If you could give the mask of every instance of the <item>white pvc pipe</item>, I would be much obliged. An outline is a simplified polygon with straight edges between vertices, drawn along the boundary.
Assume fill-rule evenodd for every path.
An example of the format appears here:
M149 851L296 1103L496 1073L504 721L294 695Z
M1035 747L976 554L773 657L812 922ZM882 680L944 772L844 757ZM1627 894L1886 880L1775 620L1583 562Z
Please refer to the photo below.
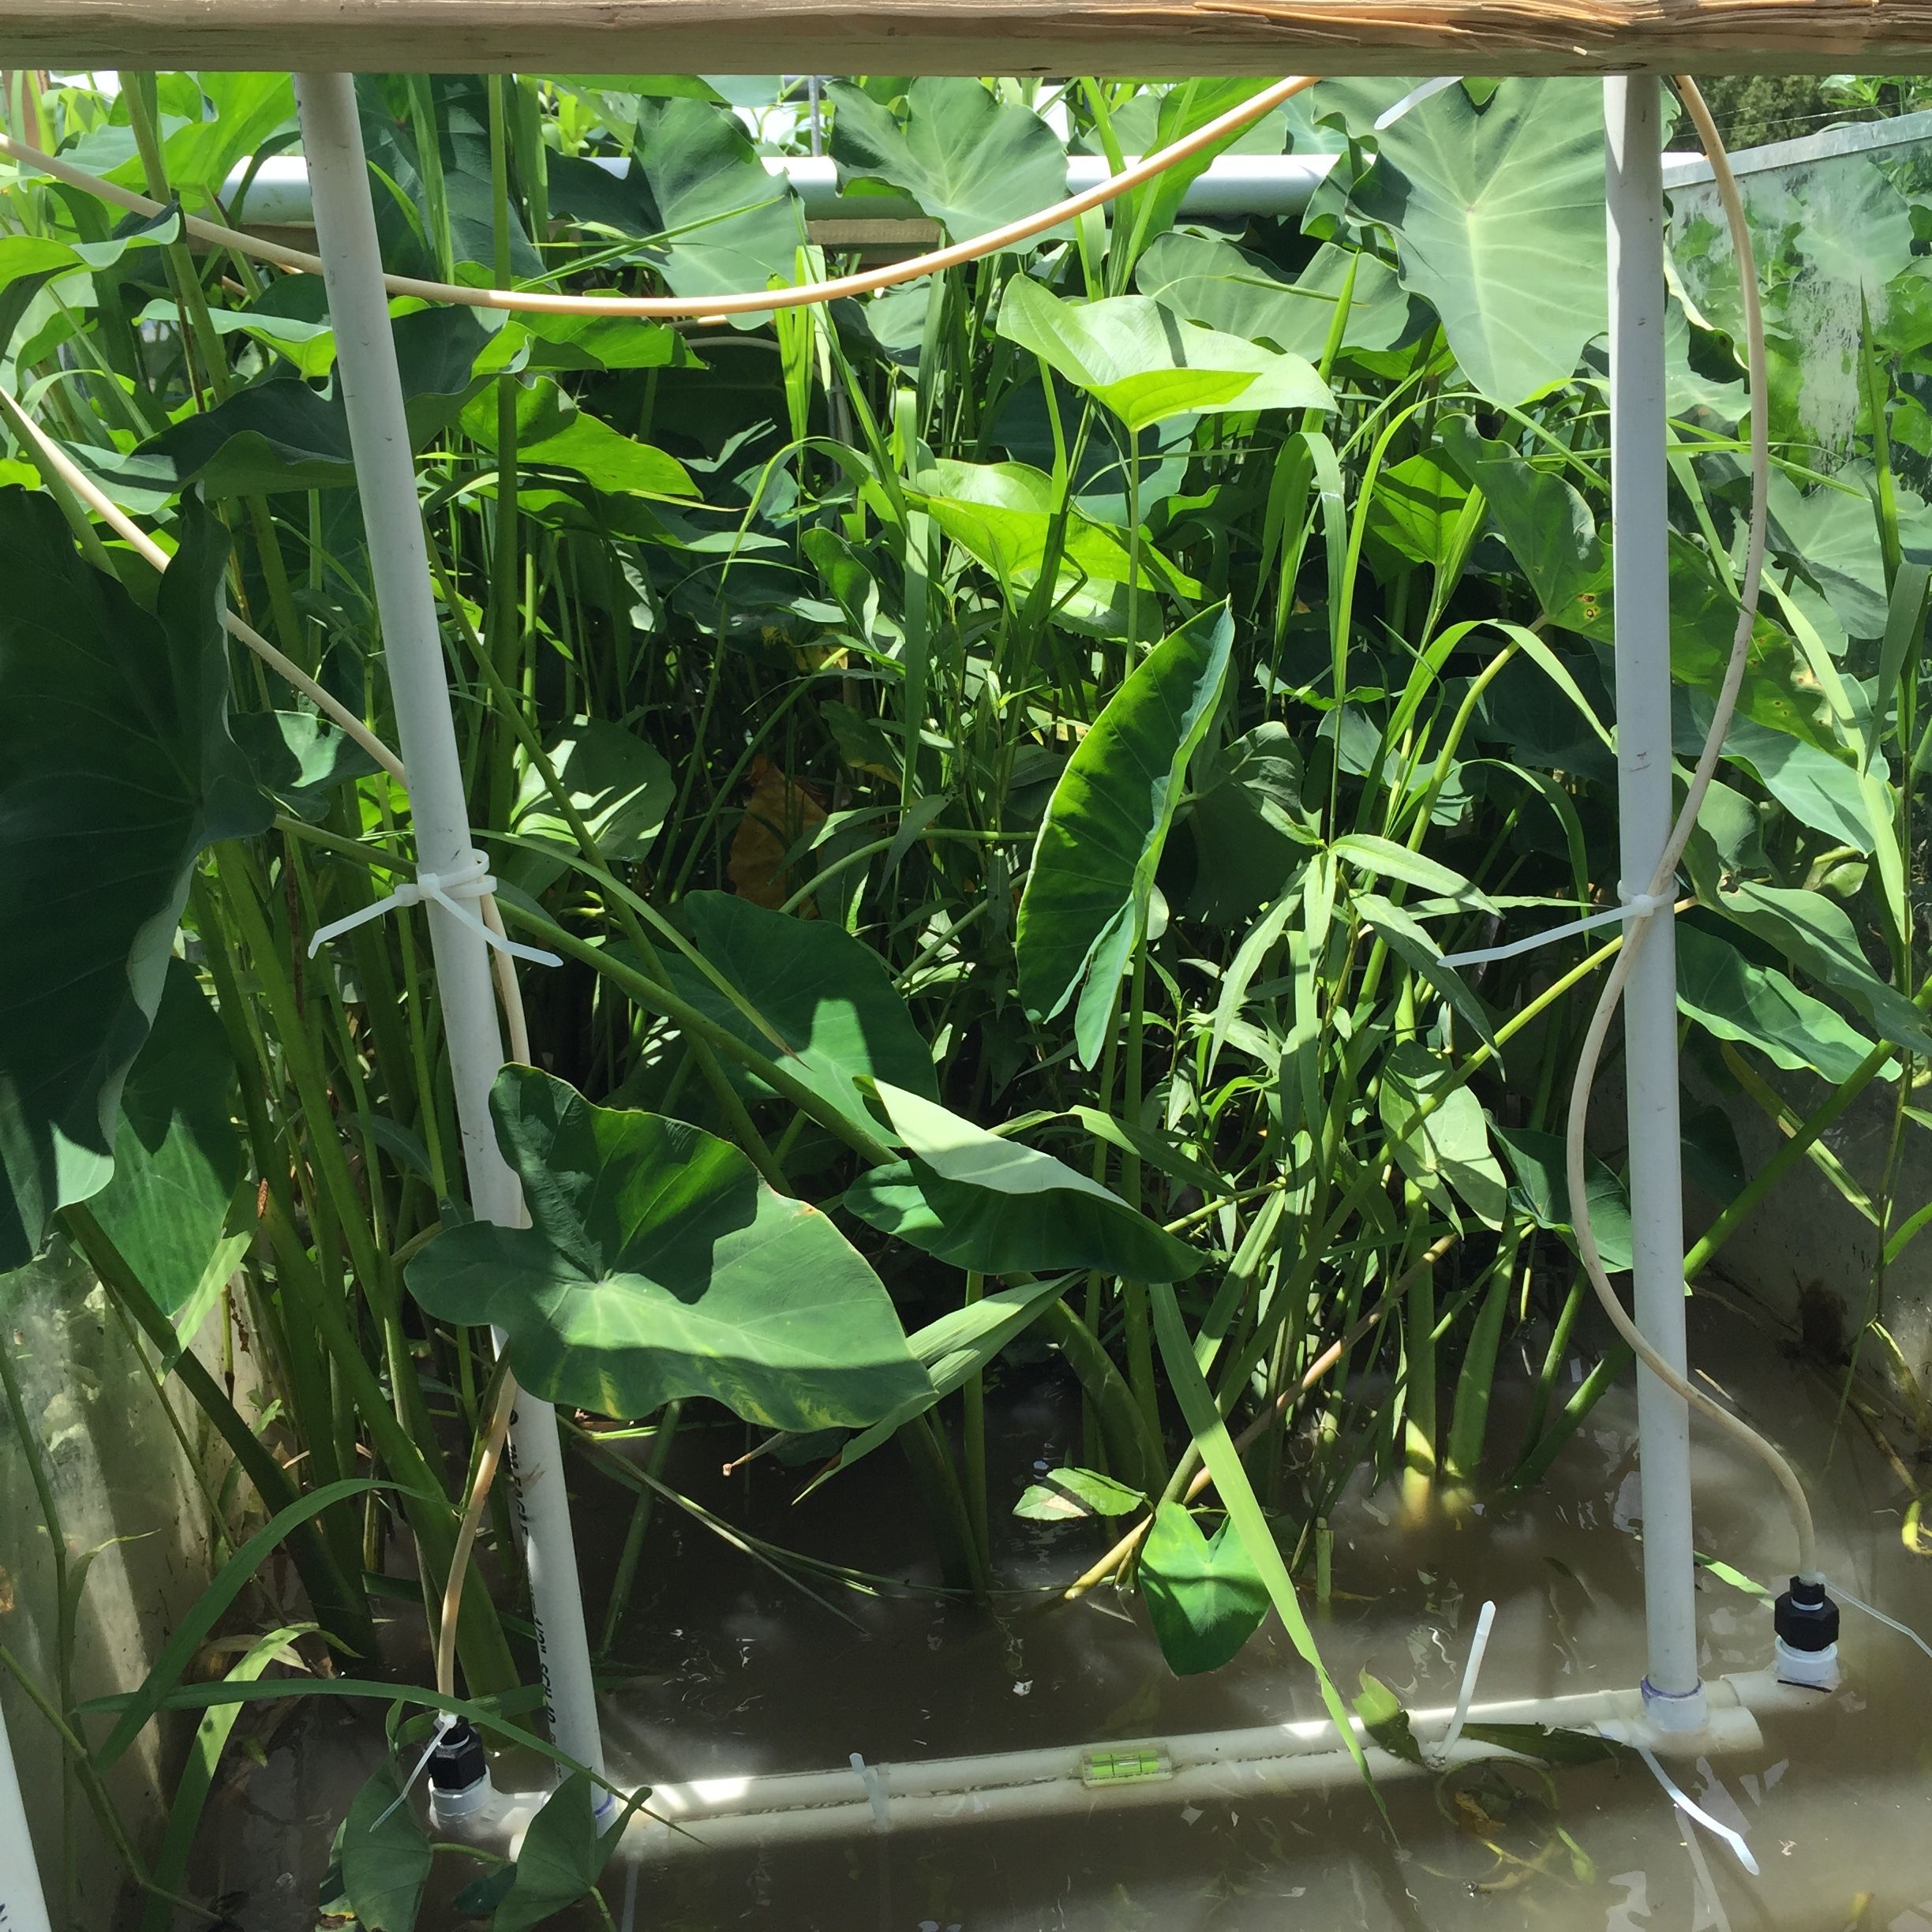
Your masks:
M1222 155L1185 188L1181 212L1185 217L1298 215L1335 163L1334 155ZM763 163L769 174L785 178L799 197L807 219L920 219L923 212L911 197L897 194L847 194L840 187L837 163L827 156L766 156ZM223 183L223 203L229 206L248 182L241 215L247 223L264 227L307 227L314 219L307 165L301 155L277 155L258 163L250 180L249 161L238 163ZM1068 156L1065 192L1082 193L1106 177L1111 170L1101 156ZM620 178L630 165L627 156L597 155L588 158L605 171Z
M51 1922L30 1836L16 1765L9 1745L3 1710L0 1710L0 1932L51 1932Z
M1136 1743L1064 1747L906 1764L873 1764L853 1754L852 1767L807 1773L712 1778L653 1786L646 1814L634 1818L616 1856L635 1859L958 1825L981 1825L1350 1787L1361 1773L1326 1718ZM1705 1755L1754 1750L1762 1744L1759 1714L1818 1707L1818 1694L1795 1690L1765 1672L1721 1679L1709 1687L1707 1720L1694 1735L1663 1732L1649 1720L1647 1701L1638 1690L1615 1690L1478 1705L1468 1721L1588 1732L1664 1753ZM1427 1762L1421 1766L1382 1750L1356 1731L1377 1780L1498 1757L1497 1746L1471 1740L1445 1742L1455 1713L1447 1708L1411 1713L1410 1727ZM513 1853L534 1807L522 1801L504 1805L481 1829ZM1152 1775L1097 1775L1096 1757L1145 1759Z
M460 869L473 845L453 721L352 82L343 74L297 76L298 100L313 188L316 227L401 750L408 773L418 868L442 874ZM509 1455L525 1537L541 1666L553 1741L562 1751L601 1775L602 1754L569 1508L553 1408L520 1393L509 1435ZM426 906L471 1200L477 1215L503 1226L526 1225L520 1185L497 1148L489 1109L489 1089L504 1058L487 945L474 930L432 900Z
M1673 817L1666 454L1664 232L1660 82L1653 76L1605 79L1615 650L1621 873L1626 892L1644 891L1664 851ZM1668 904L1652 917L1624 997L1626 1078L1636 1324L1657 1351L1682 1374L1687 1362L1674 914ZM1695 1729L1702 1717L1694 1595L1688 1405L1642 1365L1638 1368L1638 1426L1648 1654L1646 1686L1661 1727Z

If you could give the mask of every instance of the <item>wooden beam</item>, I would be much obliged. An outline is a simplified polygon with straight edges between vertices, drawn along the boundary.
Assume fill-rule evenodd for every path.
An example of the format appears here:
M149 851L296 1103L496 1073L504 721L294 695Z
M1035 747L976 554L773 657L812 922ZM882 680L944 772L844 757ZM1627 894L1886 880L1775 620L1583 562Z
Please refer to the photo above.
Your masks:
M0 67L570 72L1241 75L1649 71L1810 73L1932 70L1932 0L0 0Z

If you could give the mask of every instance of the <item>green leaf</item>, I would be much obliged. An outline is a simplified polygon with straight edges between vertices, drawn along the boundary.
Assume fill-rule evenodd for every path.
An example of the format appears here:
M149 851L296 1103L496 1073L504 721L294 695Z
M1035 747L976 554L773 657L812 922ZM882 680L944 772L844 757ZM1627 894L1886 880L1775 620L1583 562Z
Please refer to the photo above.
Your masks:
M1184 321L1148 296L1121 296L1081 304L1065 301L1026 277L1016 277L1007 286L998 319L998 334L1037 354L1067 380L1091 394L1134 432L1171 416L1280 409L1332 409L1334 399L1309 361Z
M1506 1129L1496 1125L1490 1130L1507 1159L1518 1181L1513 1199L1537 1226L1558 1232L1574 1250L1574 1226L1567 1177L1566 1144L1560 1136L1524 1129ZM1631 1204L1625 1184L1603 1161L1592 1155L1586 1169L1590 1225L1607 1271L1616 1274L1634 1265Z
M1462 515L1471 492L1431 455L1419 453L1384 470L1378 477L1365 521L1368 537L1407 560L1438 568L1447 562L1458 545Z
M170 1703L197 1653L228 1608L275 1548L294 1530L335 1503L395 1485L361 1478L338 1480L304 1495L285 1507L238 1548L180 1619L161 1653L135 1690L114 1702L118 1715L109 1735L94 1754L103 1771L117 1763L152 1717Z
M1605 329L1606 251L1601 89L1593 80L1505 80L1480 114L1462 87L1450 87L1419 103L1378 135L1380 160L1356 198L1361 212L1393 229L1403 286L1429 301L1441 319L1451 352L1476 388L1497 402L1515 405L1572 376L1586 344Z
M1052 1472L1027 1488L1012 1512L1016 1517L1034 1521L1053 1522L1126 1515L1145 1507L1146 1499L1140 1492L1099 1473L1076 1467L1065 1467Z
M380 769L359 743L314 713L301 710L238 713L230 721L231 733L253 769L256 781L298 817L312 822L323 818L335 788L376 773Z
M554 1789L530 1822L513 1868L515 1874L491 1921L491 1932L531 1932L585 1896L594 1887L623 1836L623 1820L649 1796L647 1792L635 1795L623 1815L601 1832L594 1817L594 1789L587 1771L571 1773Z
M706 891L689 894L680 902L698 950L764 1023L762 1028L691 962L676 953L665 954L665 968L679 995L762 1054L781 1061L833 1106L870 1134L878 1125L854 1082L872 1076L930 1099L937 1095L930 1049L915 1027L883 960L872 949L826 920L804 920L759 907L737 895ZM729 1061L728 1074L747 1093L763 1097L769 1090L751 1070Z
M1353 1703L1367 1735L1382 1749L1402 1761L1421 1768L1425 1762L1420 1746L1413 1736L1407 1713L1394 1691L1365 1668L1360 1672L1361 1693Z
M1680 920L1676 928L1679 1009L1715 1035L1754 1047L1787 1071L1814 1072L1835 1085L1850 1078L1871 1050L1871 1043L1830 1006L1810 995L1774 968L1757 964L1722 938Z
M1233 642L1233 620L1225 606L1193 619L1152 650L1120 687L1066 763L1046 810L1017 920L1019 994L1029 1013L1042 1022L1055 1018L1080 992L1075 1035L1085 1065L1098 1059L1119 979L1127 966L1192 758L1221 699Z
M1066 157L1062 143L1029 108L999 99L975 78L925 77L914 80L906 93L903 123L856 84L834 80L828 92L833 110L830 152L847 192L876 182L905 193L956 242L972 238L1050 206L1066 194Z
M1565 1729L1554 1729L1533 1724L1489 1724L1471 1721L1465 1724L1462 1736L1471 1741L1489 1745L1556 1766L1565 1767L1614 1761L1627 1748L1596 1733Z
M1441 994L1455 1013L1501 1061L1501 1053L1483 1005L1454 968L1442 964L1441 949L1428 934L1404 909L1380 896L1355 892L1351 897L1358 915L1375 929L1391 951Z
M690 98L639 102L633 160L649 184L660 224L657 237L642 251L677 295L701 295L762 288L798 280L798 253L807 240L800 206L784 178L768 174L751 138L730 110ZM741 327L754 324L761 317L736 317Z
M1450 415L1437 429L1443 450L1470 484L1483 492L1491 518L1546 612L1559 612L1605 577L1604 555L1591 511L1582 496L1563 477L1537 467L1506 444L1483 437L1467 416Z
M801 1493L800 1500L822 1482L889 1440L902 1425L964 1385L971 1375L983 1369L1013 1339L1030 1325L1071 1286L1075 1277L1067 1275L1042 1282L1029 1282L994 1291L953 1311L908 1337L910 1350L931 1377L932 1393L914 1397L871 1427L847 1439L837 1457Z
M1704 904L1745 928L1861 1010L1885 1039L1920 1056L1932 1055L1932 1035L1913 1001L1874 973L1864 956L1848 915L1836 901L1819 893L1739 881L1728 886L1703 876L1694 845L1687 857Z
M192 208L195 189L219 193L231 169L297 115L291 77L287 73L204 71L196 73L195 84L205 100L204 118L169 133L163 144L163 161L170 185Z
M1181 1280L1199 1271L1205 1256L1150 1222L1102 1185L1043 1152L989 1133L929 1100L879 1081L877 1089L897 1132L912 1151L911 1160L875 1169L848 1189L844 1204L866 1222L962 1267L990 1276L1088 1267L1135 1280Z
M692 497L698 492L685 468L665 451L623 436L599 417L579 410L556 383L545 377L519 387L515 398L519 462L527 467L564 469L578 474L600 492L665 500ZM479 395L463 410L463 431L493 453L497 447L497 399L488 394Z
M1269 1588L1230 1518L1224 1520L1211 1539L1205 1536L1189 1511L1180 1503L1163 1501L1141 1547L1138 1574L1151 1624L1170 1668L1178 1677L1217 1670L1232 1661L1264 1619L1270 1605Z
M123 1087L112 1179L92 1200L93 1214L150 1296L172 1318L195 1301L212 1261L230 1252L221 1237L230 1197L242 1174L242 1147L231 1119L238 1102L238 1081L226 1035L191 966L172 958L152 1027Z
M401 1787L395 1766L386 1763L360 1788L335 1841L343 1896L364 1932L412 1932L434 1857L411 1806L397 1803Z
M153 613L81 561L52 499L10 487L0 491L0 545L13 561L0 624L0 904L13 909L0 950L0 1271L31 1260L54 1208L95 1195L109 1180L122 1085L157 1010L193 863L208 844L262 830L270 816L227 726L227 657L218 616L226 555L225 534L197 504L183 506L182 547L163 576Z
M1322 1699L1343 1744L1367 1780L1368 1766L1349 1714L1321 1660L1280 1551L1198 1363L1172 1286L1159 1282L1150 1285L1151 1311L1160 1354L1185 1421L1233 1524L1297 1653L1313 1671Z
M444 1231L408 1264L407 1286L425 1309L447 1320L501 1325L518 1380L541 1397L622 1417L646 1416L671 1398L709 1396L750 1421L789 1432L868 1425L928 1388L878 1279L821 1212L767 1188L737 1149L695 1127L655 1114L594 1107L566 1084L530 1068L508 1065L499 1075L491 1095L499 1144L522 1178L533 1226L515 1230L480 1222Z
M1366 874L1394 878L1477 910L1494 912L1500 909L1462 874L1395 841L1371 834L1349 833L1334 840L1331 848L1335 856Z
M664 756L638 732L605 720L580 717L553 733L544 747L565 792L597 843L600 859L606 867L636 864L648 855L676 796L676 781ZM512 829L520 837L577 852L576 840L534 764L525 768L511 820ZM506 856L500 869L505 876L533 895L542 892L567 869L564 863L526 850Z
M1455 1086L1428 1118L1417 1120L1420 1106L1450 1079L1448 1065L1417 1040L1398 1045L1383 1060L1379 1089L1380 1118L1397 1163L1424 1193L1440 1201L1445 1182L1488 1227L1500 1227L1507 1204L1507 1189L1502 1171L1490 1147L1488 1121L1477 1096L1466 1086Z
M1351 260L1357 269L1343 338L1344 347L1379 350L1393 347L1407 326L1409 301L1392 269L1373 254L1325 243L1295 280L1283 280L1263 258L1218 237L1188 232L1163 234L1151 244L1136 266L1136 289L1190 322L1316 361L1326 349L1337 301Z

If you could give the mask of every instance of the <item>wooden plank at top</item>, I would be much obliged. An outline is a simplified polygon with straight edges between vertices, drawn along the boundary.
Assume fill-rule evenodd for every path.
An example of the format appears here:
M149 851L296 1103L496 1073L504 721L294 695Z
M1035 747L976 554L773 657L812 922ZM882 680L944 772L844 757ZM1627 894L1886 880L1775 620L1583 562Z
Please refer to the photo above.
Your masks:
M0 66L452 71L1187 75L1603 72L1892 72L1932 69L1932 0L0 0Z

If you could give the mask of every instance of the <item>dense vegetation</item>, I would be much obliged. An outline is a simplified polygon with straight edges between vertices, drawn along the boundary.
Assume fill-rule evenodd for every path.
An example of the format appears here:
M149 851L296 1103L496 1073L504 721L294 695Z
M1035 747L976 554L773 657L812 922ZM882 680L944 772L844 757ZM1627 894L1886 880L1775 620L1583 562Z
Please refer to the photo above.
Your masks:
M864 299L736 328L395 308L473 816L513 933L561 957L524 969L535 1066L499 1084L499 1136L534 1198L534 1230L463 1226L462 1161L426 944L408 914L310 937L410 868L408 801L355 744L223 635L222 597L393 740L320 282L184 244L231 170L294 137L279 76L127 77L122 92L15 78L9 125L171 207L120 221L88 194L18 170L0 238L0 332L13 451L0 510L0 1294L50 1292L36 1250L71 1243L242 1473L219 1507L276 1519L236 1554L195 1641L284 1539L341 1669L364 1675L374 1589L435 1599L492 1399L489 1324L524 1383L566 1406L647 1426L648 1464L568 1432L640 1497L604 1642L616 1642L666 1451L689 1402L723 1402L810 1481L897 1440L955 1587L988 1586L983 1403L1011 1344L1050 1346L1082 1391L1085 1449L1023 1509L1077 1507L1152 1524L1113 1573L1149 1585L1155 1630L1181 1670L1224 1661L1273 1603L1313 1662L1291 1578L1325 1577L1324 1518L1363 1464L1398 1480L1414 1515L1535 1481L1627 1358L1602 1351L1578 1385L1583 1291L1556 1131L1583 1006L1615 930L1471 970L1440 960L1616 897L1600 95L1593 83L1471 83L1437 92L1377 132L1406 82L1323 84L1236 144L1335 167L1298 217L1185 216L1187 168L1039 243ZM1718 784L1690 855L1681 923L1685 1046L1705 1091L1784 1125L1784 1151L1748 1180L1720 1106L1694 1111L1684 1153L1693 1185L1722 1210L1689 1274L1807 1152L1885 1237L1858 1346L1884 1348L1883 1271L1927 1215L1901 1219L1889 1194L1925 1053L1919 657L1931 523L1930 207L1877 166L1764 216L1773 357L1775 581ZM806 150L953 238L1046 206L1073 148L1118 159L1170 140L1252 92L1248 83L1069 86L876 79L736 112L710 86L661 77L365 80L363 114L392 268L469 280L710 294L819 272L824 253L763 153ZM1729 246L1709 212L1686 213L1671 313L1674 660L1683 751L1694 753L1734 624L1741 541L1738 322ZM141 1698L80 1736L57 1657L36 1692L69 1725L73 1801L104 1807L104 1765L180 1687L193 1642L169 1652ZM1823 1125L1876 1082L1896 1095L1888 1189L1870 1196L1815 1144ZM523 1708L504 1603L472 1580L460 1653L473 1709ZM172 560L159 578L46 466L31 417ZM219 1303L247 1353L226 1383L179 1345ZM147 1880L180 1885L206 1775L191 1780ZM1604 1252L1627 1261L1622 1182L1601 1160L1592 1203ZM1541 1365L1506 1432L1489 1398L1507 1350ZM578 1214L545 1177L590 1176L620 1205ZM741 1345L729 1357L664 1315L668 1297Z

